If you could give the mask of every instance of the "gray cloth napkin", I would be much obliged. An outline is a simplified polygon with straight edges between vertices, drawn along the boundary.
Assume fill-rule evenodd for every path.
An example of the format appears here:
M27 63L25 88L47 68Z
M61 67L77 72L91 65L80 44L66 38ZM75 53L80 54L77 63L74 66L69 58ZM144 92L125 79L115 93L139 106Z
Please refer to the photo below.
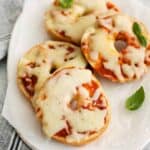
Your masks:
M0 60L5 56L7 51L8 47L9 40L11 36L11 32L14 24L16 20L22 9L23 1L24 0L0 0Z
M18 16L21 12L23 4L23 0L0 0L0 60L4 58L6 55L11 34L14 24ZM29 149L23 142L12 127L8 124L6 120L1 117L1 114L0 116L0 150L29 150ZM0 62L0 113L1 113L4 97L6 90L7 85L6 74L6 59L5 59L1 61Z

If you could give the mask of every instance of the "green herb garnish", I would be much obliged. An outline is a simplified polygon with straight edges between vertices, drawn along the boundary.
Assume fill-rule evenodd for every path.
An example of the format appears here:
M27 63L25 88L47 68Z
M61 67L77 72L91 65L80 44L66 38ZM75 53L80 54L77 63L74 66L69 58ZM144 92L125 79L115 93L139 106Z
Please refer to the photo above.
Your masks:
M141 35L137 37L139 38L138 39L142 46L146 47L147 46L147 42L146 38L142 35Z
M60 6L63 8L70 8L72 6L73 2L73 0L60 0Z
M143 86L141 86L136 92L127 99L125 104L127 109L133 111L133 110L137 110L143 103L145 98L145 94Z
M133 25L133 31L135 35L140 35L142 33L141 30L141 29L138 23L136 21Z
M134 22L132 29L138 40L142 46L146 47L147 46L147 42L146 38L142 35L142 33L140 25L136 22Z

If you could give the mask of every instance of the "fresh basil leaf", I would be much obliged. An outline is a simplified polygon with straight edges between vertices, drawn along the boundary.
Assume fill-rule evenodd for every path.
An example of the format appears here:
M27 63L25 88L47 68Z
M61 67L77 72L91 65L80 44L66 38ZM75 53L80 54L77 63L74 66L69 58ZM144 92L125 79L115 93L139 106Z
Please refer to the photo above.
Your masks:
M137 37L141 45L145 47L147 46L147 42L146 38L142 35L138 35L138 37Z
M60 6L63 8L70 8L72 6L73 2L73 0L60 0Z
M147 42L146 38L142 35L142 33L140 25L136 22L134 22L132 29L138 40L142 46L146 47L147 46Z
M142 33L141 30L140 25L136 22L134 22L133 27L133 31L135 35L140 35Z
M145 98L145 94L143 86L141 86L136 92L127 99L125 104L127 109L133 111L133 110L137 110L143 103Z

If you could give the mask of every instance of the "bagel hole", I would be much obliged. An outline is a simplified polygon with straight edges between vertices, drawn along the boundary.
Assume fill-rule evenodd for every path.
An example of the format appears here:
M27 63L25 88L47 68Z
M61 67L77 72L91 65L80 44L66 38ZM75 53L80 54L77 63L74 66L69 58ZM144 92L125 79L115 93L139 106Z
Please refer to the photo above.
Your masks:
M119 51L120 52L121 51L127 47L127 42L122 40L116 40L114 44L114 45L118 52Z
M49 72L50 74L54 73L57 69L56 67L52 67Z

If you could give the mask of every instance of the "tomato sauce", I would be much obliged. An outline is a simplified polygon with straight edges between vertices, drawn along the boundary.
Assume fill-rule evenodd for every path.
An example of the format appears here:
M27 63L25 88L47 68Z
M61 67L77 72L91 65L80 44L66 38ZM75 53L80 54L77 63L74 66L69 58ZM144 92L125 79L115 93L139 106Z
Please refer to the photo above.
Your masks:
M25 89L31 97L32 96L34 95L34 90L35 84L36 84L38 79L37 78L35 75L32 75L30 78L27 74L26 76L21 78L23 85Z
M107 8L110 9L114 9L115 11L119 11L119 10L113 3L109 2L107 2Z
M93 96L95 92L95 91L99 86L96 82L92 80L90 84L89 83L83 84L83 87L87 89L89 92L91 97L92 96Z
M64 137L65 138L66 137L72 133L72 128L69 122L66 120L66 124L67 128L64 128L56 133L55 136Z

